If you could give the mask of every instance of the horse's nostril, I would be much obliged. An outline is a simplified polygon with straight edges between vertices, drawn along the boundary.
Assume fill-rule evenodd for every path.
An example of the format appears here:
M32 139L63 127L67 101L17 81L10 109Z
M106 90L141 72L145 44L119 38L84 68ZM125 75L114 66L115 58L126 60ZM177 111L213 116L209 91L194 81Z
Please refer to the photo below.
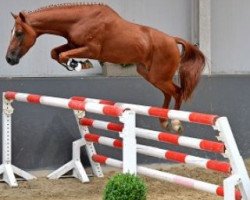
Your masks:
M13 65L18 64L19 60L14 58L10 56L6 56L6 61L11 65Z
M9 64L11 62L11 58L7 56L6 55L6 60Z

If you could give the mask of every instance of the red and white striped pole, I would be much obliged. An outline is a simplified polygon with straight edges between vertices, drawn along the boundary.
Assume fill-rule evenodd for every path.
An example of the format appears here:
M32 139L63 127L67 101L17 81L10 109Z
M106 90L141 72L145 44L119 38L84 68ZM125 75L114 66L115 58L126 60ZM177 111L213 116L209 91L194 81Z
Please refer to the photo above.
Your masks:
M182 153L168 150L164 150L159 148L143 145L137 144L137 152L141 154L159 158L173 161L178 162L189 164L207 169L226 173L230 173L231 172L231 168L229 163L197 157ZM86 141L93 142L104 145L116 148L121 148L124 146L122 141L118 139L115 139L102 136L96 134L92 134L88 133L90 134L85 134L84 137ZM131 152L129 155L132 156Z
M216 153L222 153L222 155L225 151L225 147L223 143L206 140L188 137L164 132L160 132L146 129L139 128L135 128L136 134L136 136L143 138L172 144L177 145L208 151ZM121 132L123 128L123 124L108 122L86 118L82 118L79 123L84 126L94 127L95 128L105 130L113 131L117 132Z
M116 106L87 102L82 102L75 100L63 98L54 97L37 95L38 94L17 93L19 92L16 92L8 91L4 93L5 98L9 100L13 100L30 103L40 104L50 106L58 107L75 110L81 110L93 113L111 116L117 117L121 116L124 110L124 109L121 108Z
M177 175L172 174L167 172L164 172L144 167L140 166L137 167L137 172L140 174L148 176L154 178L166 181L190 188L207 192L220 196L224 197L224 190L222 186L217 185L204 182L189 178ZM102 155L97 154L92 156L93 161L94 161L101 164L105 164L111 166L119 168L122 168L122 162L118 160L107 157ZM239 191L237 191L239 190L235 191L235 199L237 200L241 200L241 195Z
M215 122L218 117L217 115L206 114L194 112L181 111L177 110L173 110L165 109L157 107L146 106L140 105L123 103L119 103L107 100L96 99L83 97L75 96L70 99L81 101L84 102L94 102L102 104L113 105L120 107L124 109L130 109L134 111L138 114L155 117L166 119L172 119L189 122L192 123L196 123L206 125L211 125L211 126L215 125Z

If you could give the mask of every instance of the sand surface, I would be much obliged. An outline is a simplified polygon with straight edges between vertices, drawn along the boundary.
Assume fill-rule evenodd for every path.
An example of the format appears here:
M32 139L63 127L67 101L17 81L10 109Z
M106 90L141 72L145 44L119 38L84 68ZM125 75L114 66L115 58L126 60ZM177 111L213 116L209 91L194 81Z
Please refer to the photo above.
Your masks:
M101 200L104 187L110 177L118 171L110 169L105 172L105 178L90 177L90 183L82 183L74 178L62 178L58 180L49 180L46 178L40 176L37 180L27 181L19 181L19 188L10 188L6 183L0 183L0 200ZM158 180L146 177L142 177L146 182L148 189L147 199L152 200L192 200L197 199L208 200L223 199L212 194L207 193L190 189L163 181ZM159 165L158 169L181 175L216 184L221 184L223 180L227 175L197 168L181 165L168 166L164 165L164 166ZM250 173L250 160L246 161L248 170Z

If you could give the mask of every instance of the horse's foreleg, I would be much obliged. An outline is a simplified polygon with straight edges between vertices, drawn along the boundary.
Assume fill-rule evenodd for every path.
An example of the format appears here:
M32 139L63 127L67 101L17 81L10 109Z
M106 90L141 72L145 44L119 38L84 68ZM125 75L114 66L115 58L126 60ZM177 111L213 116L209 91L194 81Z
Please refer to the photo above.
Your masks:
M59 54L62 52L67 51L71 49L70 45L68 43L63 45L62 45L52 49L51 52L51 58L57 61L58 63L59 61Z
M62 63L66 63L68 62L70 58L89 58L96 59L99 54L99 49L95 48L91 48L88 46L84 46L82 47L73 49L63 52L59 54L59 61Z
M90 49L90 46L85 46L78 48L73 49L63 52L62 51L59 55L59 61L60 63L64 63L68 65L68 67L71 63L69 62L73 61L70 59L77 58L85 58L94 59L98 59L98 56L100 52L100 45L98 49L96 46L92 45ZM89 61L88 63L84 62L85 63L81 63L81 69L86 69L91 68L93 67L91 63Z

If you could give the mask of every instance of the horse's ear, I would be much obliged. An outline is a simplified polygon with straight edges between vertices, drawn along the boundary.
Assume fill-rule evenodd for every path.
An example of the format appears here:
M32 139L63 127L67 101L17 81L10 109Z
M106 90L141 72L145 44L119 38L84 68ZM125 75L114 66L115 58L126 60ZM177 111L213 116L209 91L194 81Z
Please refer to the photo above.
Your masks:
M21 17L22 22L26 22L26 17L24 13L22 12L20 12L19 15L20 19Z
M17 17L17 15L11 12L11 14L15 20Z

